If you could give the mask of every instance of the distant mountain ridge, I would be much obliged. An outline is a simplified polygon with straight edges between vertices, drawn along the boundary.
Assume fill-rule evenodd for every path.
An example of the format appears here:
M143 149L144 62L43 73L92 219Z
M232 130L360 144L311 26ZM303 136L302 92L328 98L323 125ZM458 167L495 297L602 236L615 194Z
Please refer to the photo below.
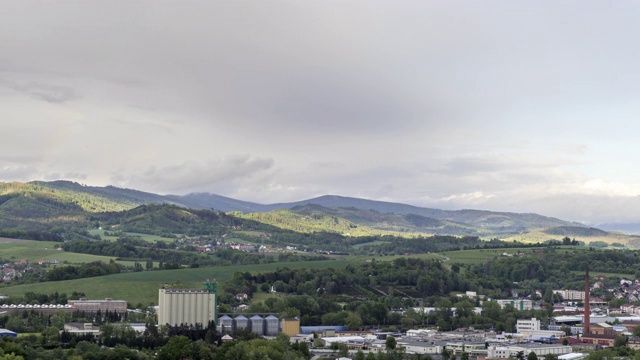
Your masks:
M2 218L17 221L27 220L31 213L41 213L42 217L51 216L59 211L58 217L75 217L82 216L81 211L96 212L128 210L140 205L153 204L171 204L198 210L216 210L224 212L263 213L279 210L286 210L306 216L311 212L345 219L356 225L385 230L409 232L416 231L437 234L460 235L495 236L506 234L519 234L531 231L559 228L580 234L585 232L579 229L588 227L582 224L536 214L524 213L495 212L480 210L443 210L396 203L333 195L327 195L295 202L270 204L259 204L208 193L193 193L185 195L160 195L141 191L110 186L103 187L87 186L68 181L36 181L27 183L0 183L0 227L4 223Z

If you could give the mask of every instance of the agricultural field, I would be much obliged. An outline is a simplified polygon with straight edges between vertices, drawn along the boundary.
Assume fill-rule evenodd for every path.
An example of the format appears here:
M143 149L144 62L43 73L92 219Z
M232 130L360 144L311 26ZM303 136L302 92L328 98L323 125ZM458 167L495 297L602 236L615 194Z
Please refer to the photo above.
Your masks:
M133 237L138 237L145 241L152 242L160 241L167 242L173 242L174 239L154 235L139 233L133 233L127 232L126 235ZM117 236L105 236L105 230L93 229L88 232L92 235L98 235L104 240L113 241L117 240Z
M632 274L626 273L612 273L606 272L590 271L590 277L593 279L593 277L598 276L605 276L608 278L625 278L627 279L632 278L635 276ZM572 274L581 275L583 275L585 271L571 271ZM596 280L591 280L593 282Z
M51 242L0 238L0 256L2 259L14 261L26 260L28 262L34 262L39 260L50 261L55 259L60 263L67 262L71 264L76 264L100 261L107 263L113 260L117 263L127 266L133 267L136 261L131 261L115 260L114 257L68 252L57 250L54 246L61 243ZM158 262L154 262L154 266L158 267Z
M11 242L5 241L0 243L0 256L4 259L17 261L22 260L26 260L30 262L40 260L50 261L54 259L60 262L67 261L71 263L83 263L97 261L109 262L112 258L107 256L101 256L66 252L57 250L54 246L61 244L54 242L23 240L11 239L16 241Z
M344 268L355 260L349 259L337 260L282 263L217 267L207 267L192 269L166 270L136 272L64 281L38 283L7 287L0 289L0 295L22 295L27 292L51 294L56 292L70 294L76 291L85 293L88 298L97 299L109 298L126 300L132 304L156 305L158 301L158 289L165 283L177 283L185 287L200 287L202 282L208 279L215 279L221 282L228 280L236 271L256 273L272 271L281 267L314 269L329 268Z
M616 243L622 244L631 248L638 248L638 237L634 236L610 232L605 235L599 236L568 236L571 238L588 244L588 243L596 241L601 241L609 244ZM548 240L561 240L564 236L556 235L550 235L541 231L535 231L522 234L513 235L503 239L505 241L517 241L525 243L529 243L544 242Z
M263 302L268 299L277 297L279 296L273 293L255 292L251 300L252 303Z
M450 251L439 253L453 263L471 264L474 265L481 264L494 258L502 256L502 254L515 254L519 252L522 252L526 254L543 248L527 247L524 248L489 249L476 249L468 250ZM565 251L583 251L587 248L579 246L559 246L558 249Z

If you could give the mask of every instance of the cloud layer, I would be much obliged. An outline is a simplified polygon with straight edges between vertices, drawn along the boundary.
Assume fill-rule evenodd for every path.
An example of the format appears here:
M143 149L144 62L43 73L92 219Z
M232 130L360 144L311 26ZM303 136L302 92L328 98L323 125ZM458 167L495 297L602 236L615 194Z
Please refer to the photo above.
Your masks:
M635 170L640 94L639 3L635 1L532 1L512 3L500 1L338 1L185 1L72 1L45 3L26 0L4 5L0 18L0 38L4 55L0 59L0 131L0 181L64 178L94 185L110 184L161 193L211 192L257 202L290 201L328 193L448 208L471 208L538 213L591 223L637 221L640 174Z

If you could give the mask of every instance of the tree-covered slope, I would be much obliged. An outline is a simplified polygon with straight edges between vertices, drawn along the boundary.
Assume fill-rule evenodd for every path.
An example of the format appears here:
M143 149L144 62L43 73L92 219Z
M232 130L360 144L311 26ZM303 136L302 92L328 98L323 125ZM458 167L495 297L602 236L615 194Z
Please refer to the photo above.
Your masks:
M347 208L330 208L314 204L298 205L290 210L276 210L265 213L252 213L239 216L295 231L306 232L326 231L355 236L364 236L376 234L440 234L463 235L477 235L481 232L472 227L447 221L443 221L415 214L404 214L382 213L372 210L364 210L351 207Z
M486 237L500 237L562 227L588 228L584 225L535 214L525 214L476 210L440 210L395 203L339 196L323 196L298 202L262 205L212 194L196 193L182 196L176 195L160 195L109 186L105 187L87 186L67 181L48 182L37 181L28 183L0 183L0 221L0 227L43 227L45 223L68 224L82 222L82 216L93 213L126 211L141 205L154 204L172 204L187 208L223 211L239 211L246 214L255 213L266 213L276 210L287 210L264 215L251 214L246 217L297 231L329 231L339 233L359 234L410 233L462 235L476 235Z

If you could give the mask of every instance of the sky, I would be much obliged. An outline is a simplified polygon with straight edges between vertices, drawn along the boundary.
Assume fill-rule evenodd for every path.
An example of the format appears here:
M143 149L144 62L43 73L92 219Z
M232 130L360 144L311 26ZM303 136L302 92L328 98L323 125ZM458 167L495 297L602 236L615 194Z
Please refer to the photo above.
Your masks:
M328 194L357 197L447 209L476 209L536 213L589 224L640 222L640 140L640 0L543 0L297 1L174 1L152 0L5 1L0 8L0 181L69 180L96 186L112 185L163 194L212 193L260 203L288 202Z

